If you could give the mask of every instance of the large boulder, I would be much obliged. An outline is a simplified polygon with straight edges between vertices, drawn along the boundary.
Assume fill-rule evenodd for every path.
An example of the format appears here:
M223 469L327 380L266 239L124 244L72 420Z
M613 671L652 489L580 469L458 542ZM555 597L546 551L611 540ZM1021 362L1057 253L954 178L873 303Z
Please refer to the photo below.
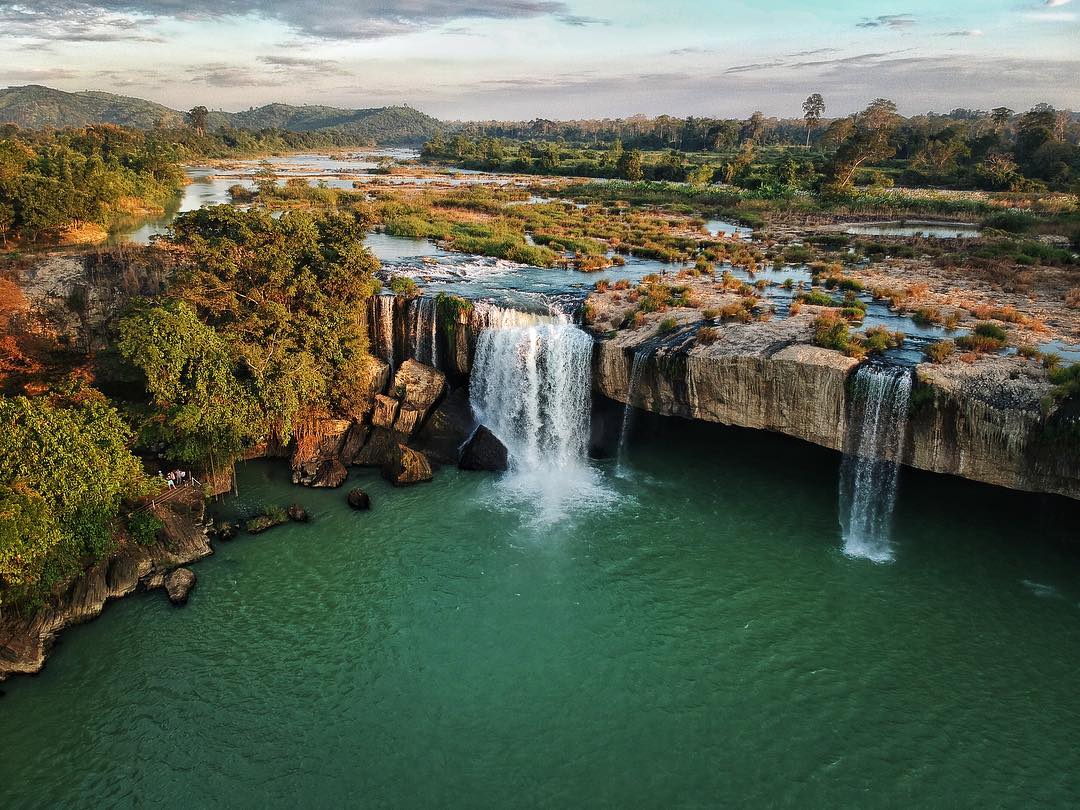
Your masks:
M422 452L410 448L399 443L393 449L381 470L382 476L396 486L404 486L431 481L433 476L430 464Z
M189 568L176 568L165 577L164 584L169 600L175 605L184 605L188 599L190 592L196 583L196 576Z
M349 506L356 510L369 510L371 505L370 502L370 496L360 488L355 488L348 493L347 500Z
M374 396L374 410L372 416L372 424L377 427L388 428L392 428L397 417L400 405L400 401L392 397L381 394Z
M393 389L400 399L401 406L393 427L399 432L410 436L418 428L427 414L444 393L446 385L446 379L444 373L411 359L404 362L395 375Z
M508 451L504 444L485 426L480 425L462 450L459 467L464 470L501 472L508 469Z
M474 431L476 421L470 405L468 388L461 387L451 390L440 404L431 414L409 444L423 451L432 461L441 464L453 465L458 463L461 448Z
M356 463L356 459L367 441L371 431L370 427L355 422L346 434L339 452L339 458L346 466Z

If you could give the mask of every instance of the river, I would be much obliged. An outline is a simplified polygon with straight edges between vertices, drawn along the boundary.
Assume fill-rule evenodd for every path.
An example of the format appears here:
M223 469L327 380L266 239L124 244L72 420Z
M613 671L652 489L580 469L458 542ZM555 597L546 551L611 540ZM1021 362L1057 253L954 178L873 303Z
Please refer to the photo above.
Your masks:
M1065 525L1030 499L941 477L905 472L893 531L895 562L882 566L843 554L836 502L837 455L776 436L641 417L623 477L609 460L589 464L607 497L544 516L502 487L499 475L442 469L430 485L395 491L372 471L353 471L350 482L371 492L372 512L352 512L343 492L291 488L284 463L256 462L241 468L235 511L298 500L314 519L225 543L196 568L200 582L186 609L173 609L161 593L132 597L109 607L101 620L67 631L41 677L7 682L0 704L0 806L317 806L413 807L988 806L1075 806L1080 799L1080 698L1074 684L1080 641L1080 565L1059 542Z

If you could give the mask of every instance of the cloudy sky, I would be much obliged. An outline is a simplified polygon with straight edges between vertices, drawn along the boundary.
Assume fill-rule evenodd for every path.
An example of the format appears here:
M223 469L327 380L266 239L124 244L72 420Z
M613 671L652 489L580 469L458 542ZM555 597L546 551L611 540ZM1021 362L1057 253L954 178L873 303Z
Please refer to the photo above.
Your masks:
M755 109L778 115L799 115L801 99L814 90L825 94L829 115L851 112L878 95L894 98L906 113L1004 105L1023 110L1040 101L1080 110L1080 0L917 0L877 3L823 0L270 0L49 0L11 4L0 0L0 86L36 83L68 90L98 89L140 96L185 109L197 104L231 110L277 101L358 107L406 103L445 119L625 116L635 114L745 116Z

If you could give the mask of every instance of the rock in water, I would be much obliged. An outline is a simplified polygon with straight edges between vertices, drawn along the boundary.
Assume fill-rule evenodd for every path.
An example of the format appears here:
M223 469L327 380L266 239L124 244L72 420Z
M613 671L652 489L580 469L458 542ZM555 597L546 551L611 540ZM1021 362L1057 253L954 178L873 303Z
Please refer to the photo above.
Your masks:
M357 488L350 491L347 497L348 504L354 509L359 510L370 510L370 498L368 494L359 488Z
M310 517L305 508L298 504L294 503L287 508L286 513L288 517L291 521L304 523L309 522Z
M459 467L464 470L501 472L508 470L508 451L504 444L486 427L481 425L474 433L462 451Z
M411 445L424 452L430 460L440 464L456 465L459 460L461 447L469 438L477 425L469 403L469 391L465 386L451 391L431 414L412 440Z
M178 568L169 573L166 577L164 583L166 591L171 602L175 605L182 605L186 603L190 592L196 583L196 575L188 568Z
M431 481L433 476L431 467L425 455L402 444L398 444L392 451L381 470L382 476L396 486L405 486L418 483Z

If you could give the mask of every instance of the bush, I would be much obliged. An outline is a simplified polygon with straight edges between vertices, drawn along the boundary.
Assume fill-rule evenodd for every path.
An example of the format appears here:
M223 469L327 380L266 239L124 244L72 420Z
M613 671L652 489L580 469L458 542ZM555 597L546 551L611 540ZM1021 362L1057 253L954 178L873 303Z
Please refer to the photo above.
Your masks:
M1007 330L1004 328L995 324L987 322L982 322L977 324L974 330L974 334L981 337L988 338L999 341L1003 343L1007 340Z
M926 355L931 362L936 363L942 363L956 351L956 344L950 340L943 340L930 344L925 351Z
M389 286L394 295L399 297L410 298L418 296L420 293L417 283L411 278L407 276L397 275L392 278Z
M677 328L678 324L675 318L669 317L662 320L659 324L657 330L657 334L666 334L673 331Z
M920 326L938 325L943 323L943 317L940 311L937 307L920 307L911 316L913 321Z
M698 330L697 337L697 341L702 344L710 345L716 342L719 338L719 331L713 327L705 326Z
M144 511L128 515L127 522L127 529L133 540L139 545L146 546L153 544L156 540L158 531L164 528L162 521L149 511Z

